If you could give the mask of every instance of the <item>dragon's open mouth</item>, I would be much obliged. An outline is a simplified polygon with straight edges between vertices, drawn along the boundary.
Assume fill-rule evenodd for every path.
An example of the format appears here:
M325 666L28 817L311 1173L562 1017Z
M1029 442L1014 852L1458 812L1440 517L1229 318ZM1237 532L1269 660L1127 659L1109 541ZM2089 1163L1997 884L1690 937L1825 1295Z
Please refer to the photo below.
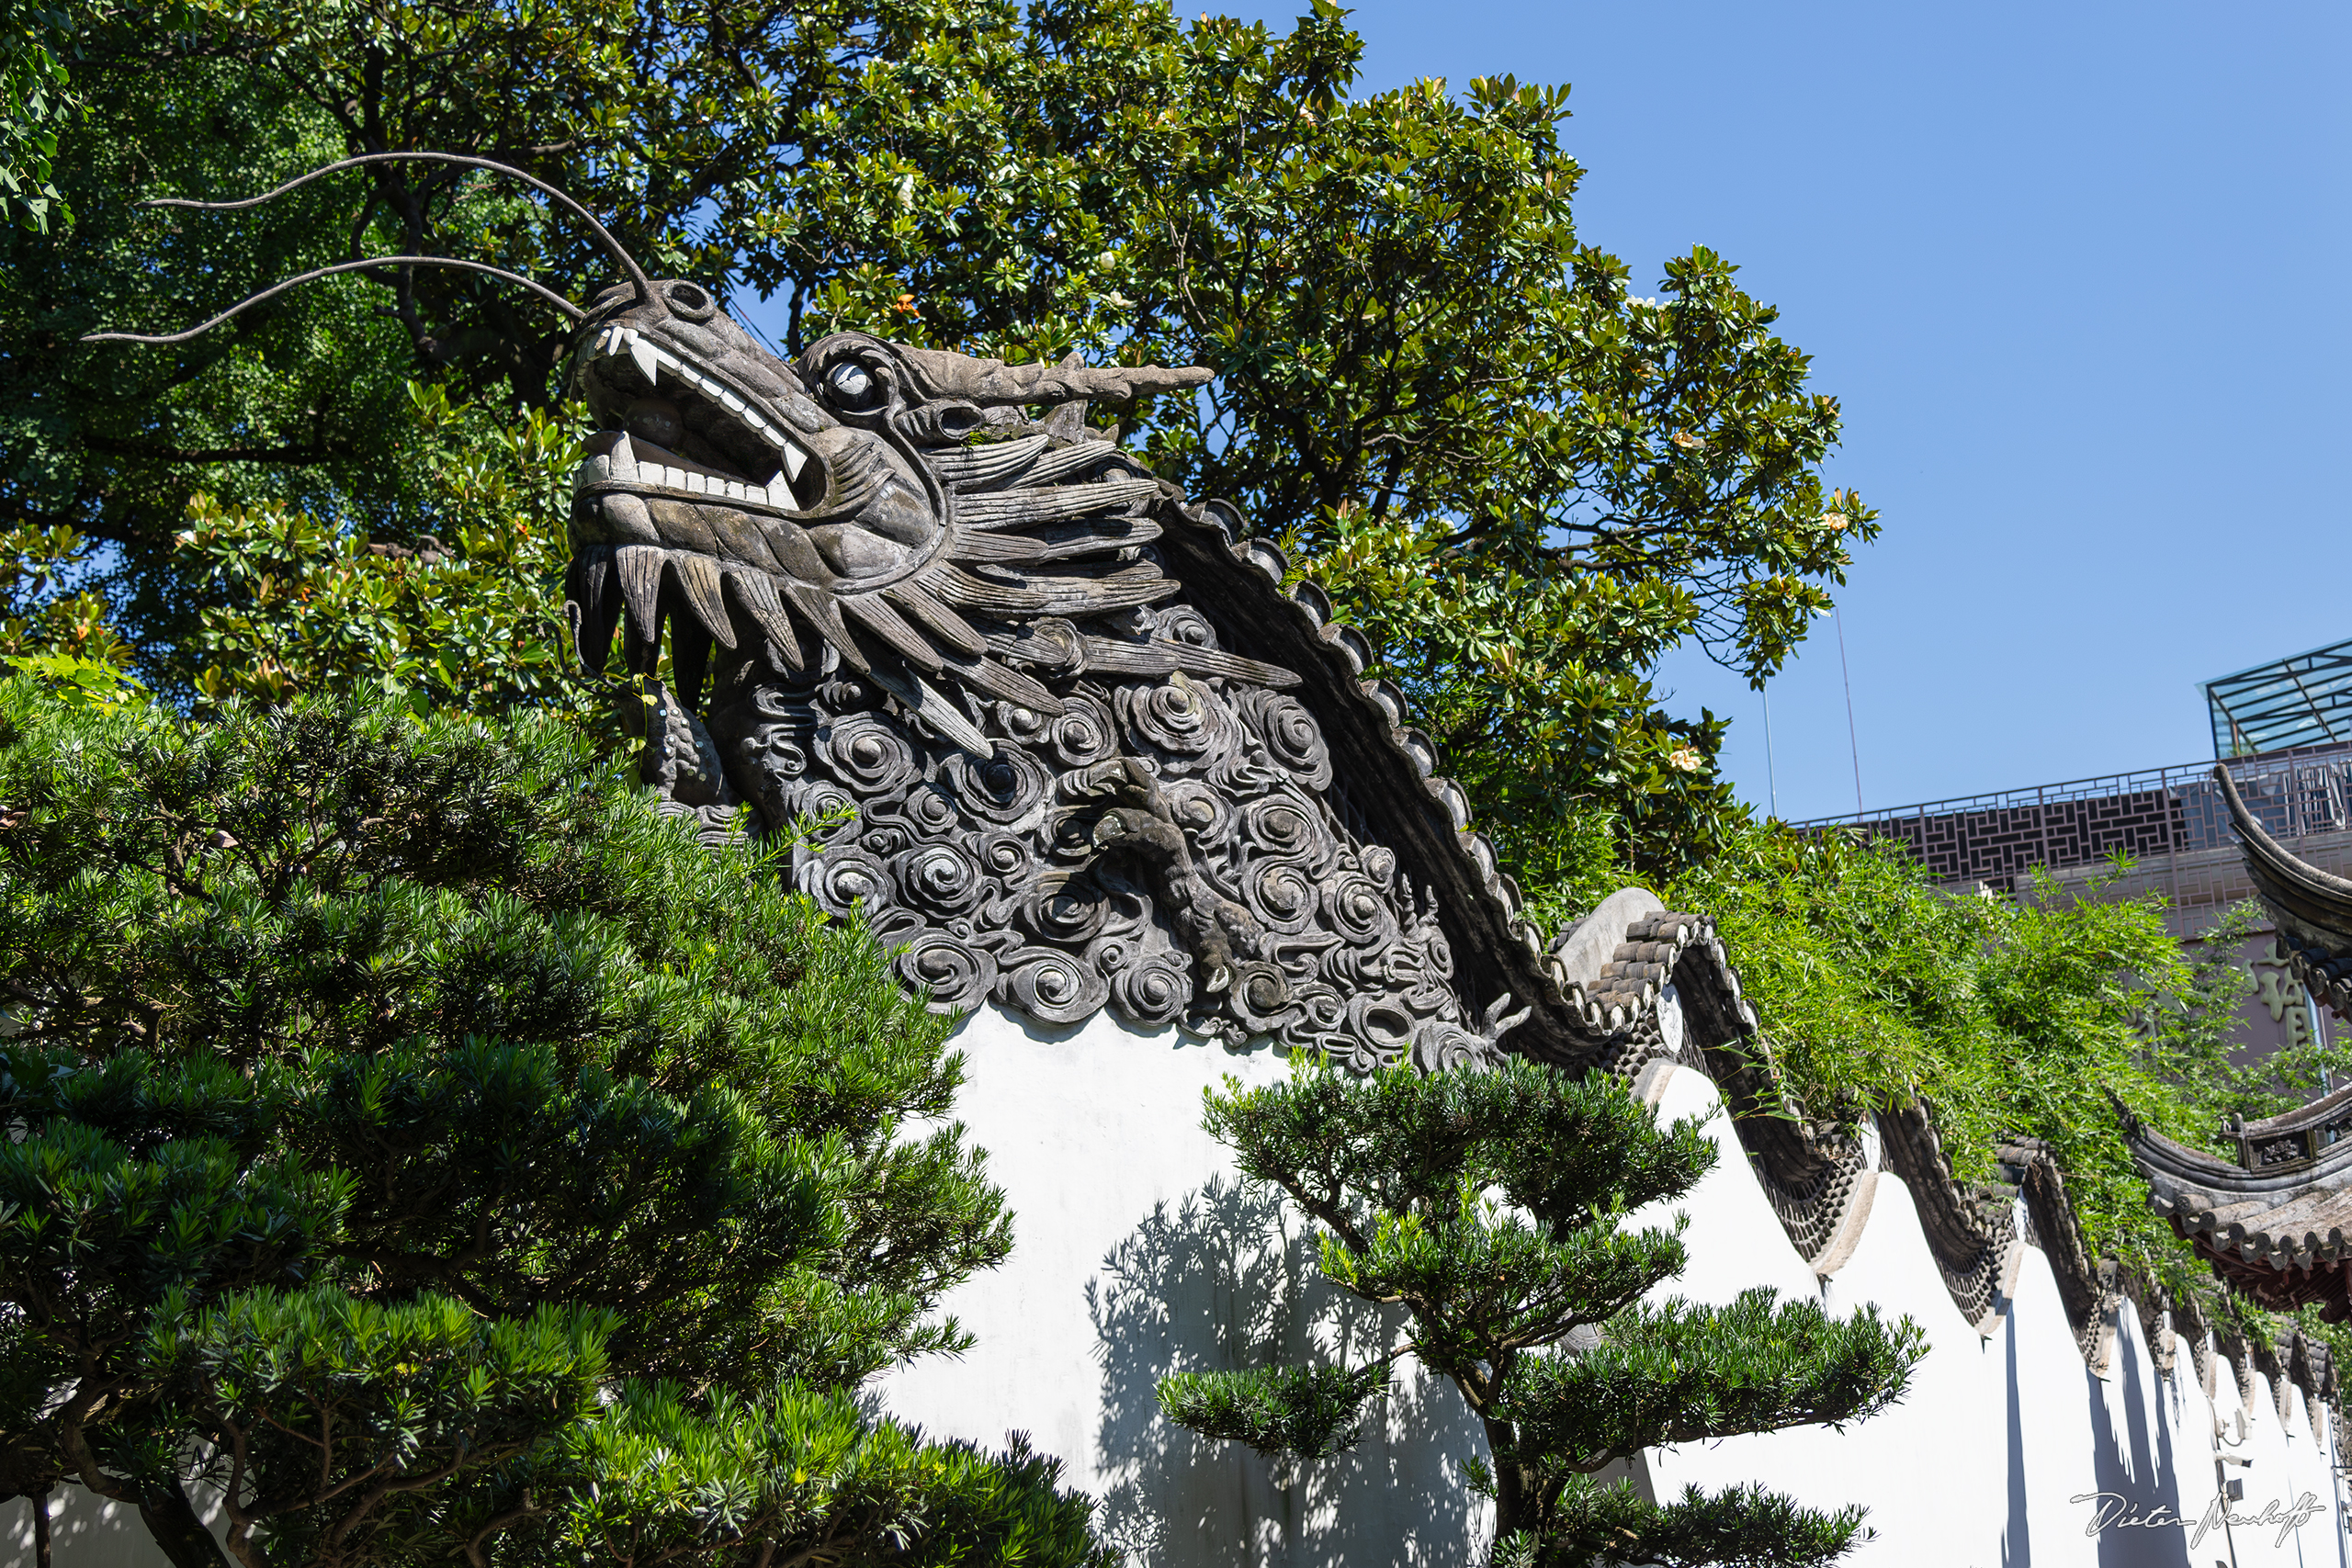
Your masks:
M566 601L582 663L601 671L618 628L632 672L653 673L669 627L675 689L685 708L697 709L715 658L723 681L739 682L756 664L778 674L824 674L839 662L870 678L933 732L978 758L993 755L978 704L1001 701L1033 716L1061 716L1066 704L1045 681L1087 669L1296 680L1274 667L1101 619L1166 599L1177 587L1144 552L1160 535L1161 483L1111 441L1069 438L1015 419L998 441L968 441L978 408L1197 386L1206 372L1017 366L895 347L854 333L822 339L789 366L761 349L695 285L669 282L658 308L618 301L623 315L592 321L576 346L572 380L600 425L576 479Z
M634 327L614 323L597 332L582 348L577 375L592 412L603 429L579 478L582 486L744 503L750 509L790 513L810 512L826 498L826 468L807 444L761 410L762 400L707 367L693 364Z

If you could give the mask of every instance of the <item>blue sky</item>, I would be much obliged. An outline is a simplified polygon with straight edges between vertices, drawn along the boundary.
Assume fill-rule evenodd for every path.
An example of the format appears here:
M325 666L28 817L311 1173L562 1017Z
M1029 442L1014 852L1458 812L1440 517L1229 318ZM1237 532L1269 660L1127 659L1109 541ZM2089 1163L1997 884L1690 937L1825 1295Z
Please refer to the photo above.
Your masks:
M1740 265L1748 289L1781 308L1783 335L1815 355L1815 385L1842 400L1847 434L1827 473L1882 510L1885 535L1860 554L1841 604L1864 802L1873 807L2196 760L2212 750L2197 681L2352 635L2352 542L2343 527L2352 318L2346 280L2352 8L2331 6L1697 4L1593 6L1364 4L1352 19L1368 44L1364 89L1498 73L1574 85L1565 141L1589 172L1578 200L1579 231L1654 282L1665 258L1704 243ZM1770 692L1779 809L1792 818L1853 810L1856 793L1836 628L1827 621ZM1675 712L1709 706L1736 719L1724 761L1744 796L1764 804L1769 789L1760 699L1694 651L1671 658L1661 675ZM1286 28L1296 4L1222 8Z

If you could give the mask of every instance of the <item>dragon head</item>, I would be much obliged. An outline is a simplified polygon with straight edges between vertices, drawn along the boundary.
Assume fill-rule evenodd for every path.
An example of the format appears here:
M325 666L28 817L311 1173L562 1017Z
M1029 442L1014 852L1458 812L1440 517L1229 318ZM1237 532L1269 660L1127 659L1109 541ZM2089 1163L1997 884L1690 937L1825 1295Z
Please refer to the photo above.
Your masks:
M848 664L911 693L924 677L952 676L971 691L1056 713L1059 701L998 657L1012 630L1002 619L1114 612L1173 592L1157 570L1104 572L1091 565L1041 566L1128 551L1156 530L1134 512L1159 494L1157 483L1107 442L1045 467L1064 479L1116 470L1105 482L1057 486L1012 506L971 498L1001 485L1036 489L1047 438L1030 436L1024 408L1146 396L1204 384L1207 370L1006 364L838 332L788 363L756 343L699 284L667 279L601 295L575 336L568 383L599 424L577 477L571 525L572 620L582 660L600 669L616 626L626 627L628 667L650 672L668 625L683 698L695 706L714 649L742 661L763 646L779 674L805 668L804 631Z
M600 298L574 344L570 384L600 426L581 477L571 529L574 549L630 543L698 551L724 563L823 587L869 588L919 568L944 540L949 517L941 490L890 427L887 350L870 369L851 355L822 366L812 391L797 371L761 347L695 283L663 280L649 300L618 288Z

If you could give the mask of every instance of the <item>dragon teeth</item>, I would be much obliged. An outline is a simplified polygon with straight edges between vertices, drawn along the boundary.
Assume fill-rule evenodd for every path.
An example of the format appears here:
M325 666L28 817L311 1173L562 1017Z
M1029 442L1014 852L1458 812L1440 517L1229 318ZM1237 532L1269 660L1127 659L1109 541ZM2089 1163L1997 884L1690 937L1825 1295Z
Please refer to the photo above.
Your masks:
M731 650L737 647L738 638L722 600L719 567L711 558L694 551L673 551L669 559L670 568L695 617L718 642Z
M639 546L623 546L616 553L625 604L636 636L642 641L653 642L657 632L661 577L668 553L661 548Z
M627 334L627 344L629 353L649 383L658 386L659 369L662 357L649 340L632 331Z
M811 456L800 443L776 427L740 393L686 365L632 327L613 326L601 334L592 353L607 356L628 353L650 384L658 388L663 371L712 400L749 427L763 442L781 455L786 483L798 479ZM609 471L600 471L596 477L628 478L637 470L632 456L616 447ZM767 498L771 504L796 510L797 503L784 484L770 484ZM676 488L703 489L670 476L658 480ZM759 486L745 486L746 499L755 498ZM646 468L649 479L657 471L649 464ZM679 470L662 470L673 477Z
M595 439L610 443L601 451L591 449L577 468L574 479L575 489L608 479L633 480L638 477L632 445L626 432L619 432Z

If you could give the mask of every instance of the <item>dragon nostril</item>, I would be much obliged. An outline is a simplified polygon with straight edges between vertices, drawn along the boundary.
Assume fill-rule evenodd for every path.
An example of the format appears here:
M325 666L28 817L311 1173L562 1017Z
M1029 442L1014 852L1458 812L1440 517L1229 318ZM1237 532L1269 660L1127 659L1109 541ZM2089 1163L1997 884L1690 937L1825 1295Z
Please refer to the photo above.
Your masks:
M662 286L666 301L675 313L691 322L707 320L714 312L715 304L710 295L698 286L690 282L673 281Z

